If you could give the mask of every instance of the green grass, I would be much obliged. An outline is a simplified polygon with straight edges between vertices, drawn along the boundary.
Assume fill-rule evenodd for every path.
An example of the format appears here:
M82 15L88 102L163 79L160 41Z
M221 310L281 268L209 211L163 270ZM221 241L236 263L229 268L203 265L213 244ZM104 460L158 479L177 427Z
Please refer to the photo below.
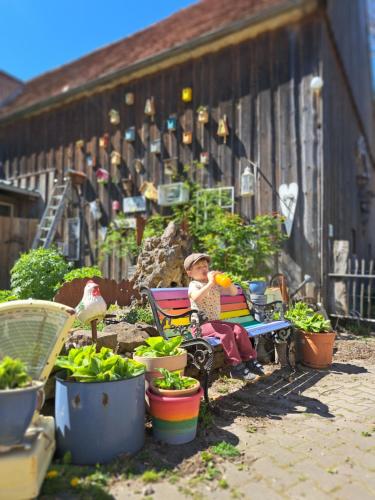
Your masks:
M211 447L211 452L222 457L237 457L241 454L239 450L233 445L227 442L223 441Z

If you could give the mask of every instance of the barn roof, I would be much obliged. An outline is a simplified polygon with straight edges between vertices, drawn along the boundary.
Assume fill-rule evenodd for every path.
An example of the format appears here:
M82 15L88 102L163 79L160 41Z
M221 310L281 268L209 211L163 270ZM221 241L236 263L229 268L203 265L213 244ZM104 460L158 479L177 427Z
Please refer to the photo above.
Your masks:
M0 119L29 112L36 108L42 108L54 102L62 101L88 87L92 88L118 75L121 71L126 72L141 65L146 65L158 58L168 58L172 52L189 50L192 42L203 45L209 40L213 40L242 27L259 19L259 21L291 9L302 6L307 0L204 0L180 11L160 22L119 41L97 50L81 58L39 76L27 82L23 87L22 92L0 109Z

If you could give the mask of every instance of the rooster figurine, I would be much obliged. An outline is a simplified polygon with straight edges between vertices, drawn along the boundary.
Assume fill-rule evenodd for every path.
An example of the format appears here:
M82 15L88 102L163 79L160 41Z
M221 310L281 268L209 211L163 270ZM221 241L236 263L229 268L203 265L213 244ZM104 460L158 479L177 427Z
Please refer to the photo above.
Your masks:
M79 321L88 323L102 318L106 315L107 305L101 295L99 285L95 283L90 279L86 284L84 290L83 296L79 304L75 307L76 316Z

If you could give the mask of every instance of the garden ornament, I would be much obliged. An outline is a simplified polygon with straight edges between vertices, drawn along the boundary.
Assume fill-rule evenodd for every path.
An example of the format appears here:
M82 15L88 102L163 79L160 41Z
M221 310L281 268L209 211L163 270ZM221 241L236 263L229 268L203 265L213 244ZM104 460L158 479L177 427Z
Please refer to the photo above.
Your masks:
M289 184L280 184L279 189L280 208L282 214L285 218L284 224L288 237L290 237L292 230L298 195L299 188L297 183L293 182Z

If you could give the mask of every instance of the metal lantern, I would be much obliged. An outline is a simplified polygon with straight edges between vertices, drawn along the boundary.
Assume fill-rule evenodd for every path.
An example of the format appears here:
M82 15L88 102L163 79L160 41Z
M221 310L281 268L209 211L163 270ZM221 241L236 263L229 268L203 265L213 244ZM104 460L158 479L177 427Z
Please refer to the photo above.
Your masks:
M223 137L224 141L224 143L226 143L226 139L229 134L229 131L227 121L227 116L224 114L222 118L219 119L217 134L219 137Z
M246 166L241 176L241 196L254 196L255 192L255 177L254 172L252 172L249 166Z
M120 116L118 111L114 109L112 109L109 111L109 115L110 123L114 125L118 125L120 122Z
M191 102L192 100L192 89L191 87L187 87L182 89L182 101L185 102Z
M121 154L119 152L115 151L114 150L111 154L111 164L115 166L119 166L121 163Z
M130 106L134 104L135 98L134 93L130 92L129 92L125 94L125 104Z
M145 115L150 116L153 121L154 117L155 113L156 113L155 108L154 98L153 97L146 99L145 107L144 111Z

